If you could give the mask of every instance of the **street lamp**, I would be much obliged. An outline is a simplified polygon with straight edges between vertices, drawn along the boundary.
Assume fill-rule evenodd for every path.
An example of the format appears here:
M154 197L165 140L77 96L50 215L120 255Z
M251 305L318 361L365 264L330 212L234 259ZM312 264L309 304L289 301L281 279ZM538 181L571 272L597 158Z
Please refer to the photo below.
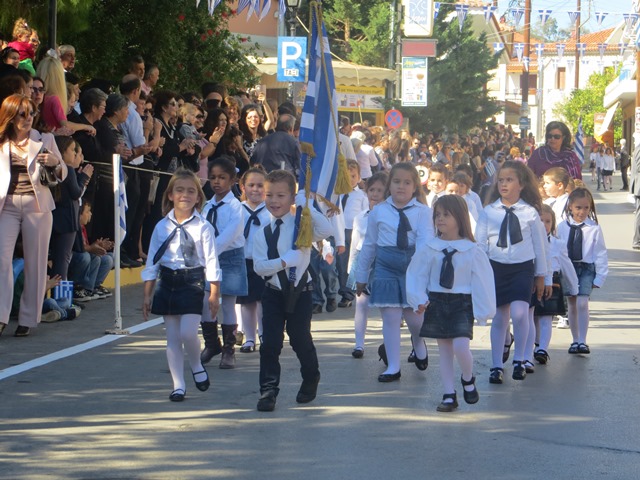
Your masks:
M296 35L297 11L300 6L301 0L286 0L287 7L287 20L289 24L289 35L294 38ZM294 99L294 82L289 82L288 89L288 96L293 103Z

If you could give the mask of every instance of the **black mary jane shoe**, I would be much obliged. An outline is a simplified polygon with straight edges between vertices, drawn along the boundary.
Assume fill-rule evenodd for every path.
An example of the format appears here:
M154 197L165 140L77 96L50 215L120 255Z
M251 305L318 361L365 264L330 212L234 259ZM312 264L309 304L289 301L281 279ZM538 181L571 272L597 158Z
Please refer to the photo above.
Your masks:
M529 360L525 360L523 363L526 373L529 374L535 373L535 365Z
M571 354L575 354L579 353L579 343L577 342L573 342L570 346L568 350L568 353Z
M19 325L16 329L14 335L14 337L25 337L29 335L30 333L30 327Z
M353 358L359 359L363 358L364 354L364 352L363 348L359 347L352 349L351 356L352 354Z
M186 393L187 392L183 389L177 389L173 391L172 391L169 397L170 401L175 402L180 402L184 401Z
M495 367L490 369L490 371L489 382L493 384L502 384L503 382L503 369L501 368Z
M578 353L581 354L591 354L589 346L584 343L580 343L578 346Z
M378 377L378 381L382 383L389 383L400 379L401 377L401 373L399 370L397 373L391 374L380 374Z
M549 356L548 352L542 349L539 349L534 352L534 359L540 364L545 365L547 364L549 360Z
M204 367L203 366L203 370L198 372L192 372L193 378L197 389L201 391L205 391L209 389L210 385L210 380L208 374L208 373ZM206 379L200 382L196 380L196 375L202 374L202 373L206 374Z
M466 403L471 404L476 404L479 400L479 394L477 389L475 385L475 381L476 379L474 375L469 381L465 381L461 375L461 383L463 387L463 393L464 399ZM474 385L474 389L468 392L464 387Z
M438 405L436 410L439 412L451 412L458 408L459 405L457 401L457 397L456 392L452 394L444 394L443 397L442 402ZM452 399L454 401L445 401Z
M383 342L378 348L379 361L384 361L382 362L386 365L384 366L388 366L388 360L386 352L386 348Z
M417 369L423 371L427 369L428 368L429 360L428 353L423 360L416 357L415 362L414 362Z
M513 334L510 334L511 341L508 345L504 345L504 346L507 350L503 352L502 360L504 364L508 361L513 343L514 343L514 338Z
M527 374L524 362L520 361L516 361L514 359L513 363L513 366L512 379L517 380L523 380L525 379Z

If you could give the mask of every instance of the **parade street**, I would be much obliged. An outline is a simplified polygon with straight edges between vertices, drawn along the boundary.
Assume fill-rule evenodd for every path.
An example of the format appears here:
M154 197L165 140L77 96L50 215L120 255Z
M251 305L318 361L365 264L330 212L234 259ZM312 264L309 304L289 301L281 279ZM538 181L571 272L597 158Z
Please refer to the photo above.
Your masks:
M609 253L609 276L603 288L594 290L591 303L590 355L568 355L571 332L554 328L548 366L536 365L536 371L520 383L511 379L511 363L506 364L504 385L489 385L490 351L489 326L476 326L472 345L480 402L473 406L462 403L455 413L435 412L442 395L436 342L428 340L430 366L424 373L405 361L411 349L408 332L403 328L402 380L384 385L376 380L384 368L375 353L382 338L379 311L371 309L364 359L352 359L354 307L314 316L312 329L318 352L322 377L316 401L302 406L294 402L300 381L297 360L286 339L282 357L282 385L275 412L257 412L259 353L236 353L236 369L219 370L217 356L208 367L213 386L205 393L197 390L187 372L187 399L181 403L170 402L171 382L165 355L166 342L161 318L142 323L142 284L122 289L124 327L132 332L127 336L103 336L113 324L113 298L90 302L77 320L40 325L28 338L13 338L16 322L12 321L0 339L0 479L276 479L280 480L405 479L638 479L640 467L640 356L639 352L640 252L632 250L633 208L616 175L612 192L596 192L587 174L586 183L593 190Z

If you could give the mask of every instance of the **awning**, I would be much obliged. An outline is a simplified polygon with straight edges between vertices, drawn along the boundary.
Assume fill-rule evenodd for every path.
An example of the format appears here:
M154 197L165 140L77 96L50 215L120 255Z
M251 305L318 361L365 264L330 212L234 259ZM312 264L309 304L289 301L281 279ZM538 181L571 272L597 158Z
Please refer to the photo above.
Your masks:
M615 112L618 107L620 102L617 102L611 106L607 111L604 119L601 125L599 131L595 133L597 137L602 137L609 129L614 118Z
M389 69L359 65L352 63L334 60L332 63L336 85L349 85L379 87L384 85L384 81L394 81L396 76L396 71ZM272 76L274 80L277 74L277 57L269 57L261 58L258 62L257 58L249 57L249 59L260 73L264 75ZM282 86L287 86L286 81Z

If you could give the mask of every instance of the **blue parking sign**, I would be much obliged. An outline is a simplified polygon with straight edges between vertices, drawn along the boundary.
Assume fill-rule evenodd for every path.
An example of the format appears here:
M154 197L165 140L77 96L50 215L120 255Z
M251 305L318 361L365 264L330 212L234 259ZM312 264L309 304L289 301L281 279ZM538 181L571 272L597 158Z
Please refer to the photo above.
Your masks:
M282 82L305 82L305 74L307 51L307 37L278 37L278 56L277 81Z

